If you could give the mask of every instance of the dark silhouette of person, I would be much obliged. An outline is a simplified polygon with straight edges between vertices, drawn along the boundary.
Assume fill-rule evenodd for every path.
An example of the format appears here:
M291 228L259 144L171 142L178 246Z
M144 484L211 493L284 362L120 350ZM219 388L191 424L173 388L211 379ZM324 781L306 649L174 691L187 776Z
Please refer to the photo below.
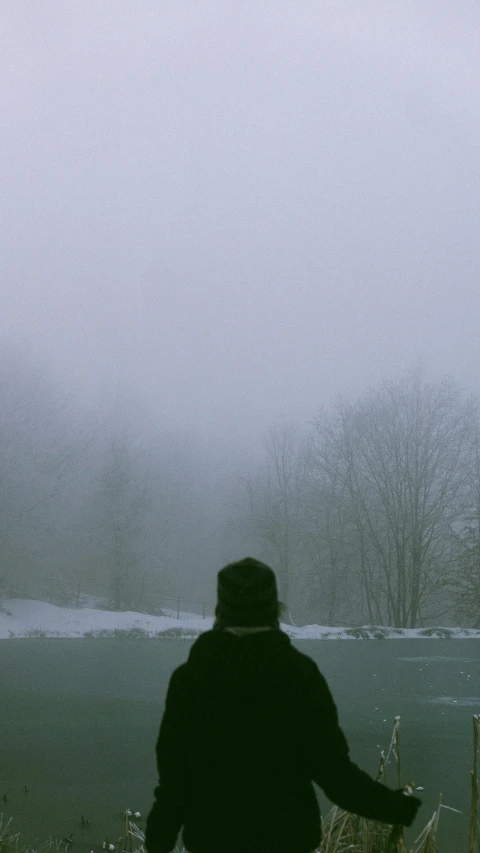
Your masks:
M310 853L319 846L322 834L320 812L312 781L339 807L375 821L410 826L422 801L375 781L350 760L348 743L339 724L336 706L324 677L312 659L294 648L287 634L280 629L280 612L275 574L269 566L251 558L227 565L218 574L218 599L214 628L200 635L191 648L187 662L176 669L171 676L156 748L159 782L154 792L155 800L147 819L145 843L147 853L169 853L175 846L180 829L188 853Z

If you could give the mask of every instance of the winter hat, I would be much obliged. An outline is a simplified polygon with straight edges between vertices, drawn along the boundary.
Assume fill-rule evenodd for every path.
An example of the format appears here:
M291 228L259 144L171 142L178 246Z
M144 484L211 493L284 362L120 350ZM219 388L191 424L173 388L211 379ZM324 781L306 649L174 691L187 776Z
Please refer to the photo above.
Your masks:
M241 561L228 564L218 572L218 583L217 588L218 604L216 610L217 619L224 625L233 626L260 626L276 624L278 620L279 608L276 579L274 572L269 566L248 556Z

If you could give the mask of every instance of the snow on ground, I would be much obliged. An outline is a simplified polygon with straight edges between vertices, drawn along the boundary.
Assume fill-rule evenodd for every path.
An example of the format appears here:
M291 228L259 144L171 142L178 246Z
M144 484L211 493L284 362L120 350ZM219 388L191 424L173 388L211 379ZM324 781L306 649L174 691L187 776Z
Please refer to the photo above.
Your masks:
M181 612L178 620L175 611L165 611L165 615L155 616L134 612L118 612L85 607L78 609L60 607L40 601L21 599L0 599L0 639L19 638L113 638L117 637L160 638L194 638L212 627L213 618L203 618L195 614ZM443 627L408 629L396 629L379 626L368 626L349 628L342 628L314 625L299 627L282 624L282 628L292 639L339 639L462 638L480 638L480 630Z

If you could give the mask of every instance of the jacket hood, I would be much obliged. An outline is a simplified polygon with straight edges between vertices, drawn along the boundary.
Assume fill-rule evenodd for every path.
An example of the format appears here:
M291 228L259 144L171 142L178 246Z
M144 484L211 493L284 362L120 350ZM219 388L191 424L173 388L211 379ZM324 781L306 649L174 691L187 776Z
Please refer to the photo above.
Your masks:
M281 664L290 660L292 648L290 638L279 629L274 629L241 635L236 635L228 630L209 630L200 635L191 648L188 660L187 667L194 677L203 678L207 676L216 680L222 684L235 682L244 684L257 682L262 675L283 668Z

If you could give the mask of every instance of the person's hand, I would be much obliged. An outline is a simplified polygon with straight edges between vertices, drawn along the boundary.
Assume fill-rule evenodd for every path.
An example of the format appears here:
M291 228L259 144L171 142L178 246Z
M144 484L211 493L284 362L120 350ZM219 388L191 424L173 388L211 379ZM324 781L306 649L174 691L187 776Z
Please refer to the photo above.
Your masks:
M411 826L422 803L420 799L404 792L404 789L400 789L394 792L396 798L398 798L399 816L398 823L404 826Z

